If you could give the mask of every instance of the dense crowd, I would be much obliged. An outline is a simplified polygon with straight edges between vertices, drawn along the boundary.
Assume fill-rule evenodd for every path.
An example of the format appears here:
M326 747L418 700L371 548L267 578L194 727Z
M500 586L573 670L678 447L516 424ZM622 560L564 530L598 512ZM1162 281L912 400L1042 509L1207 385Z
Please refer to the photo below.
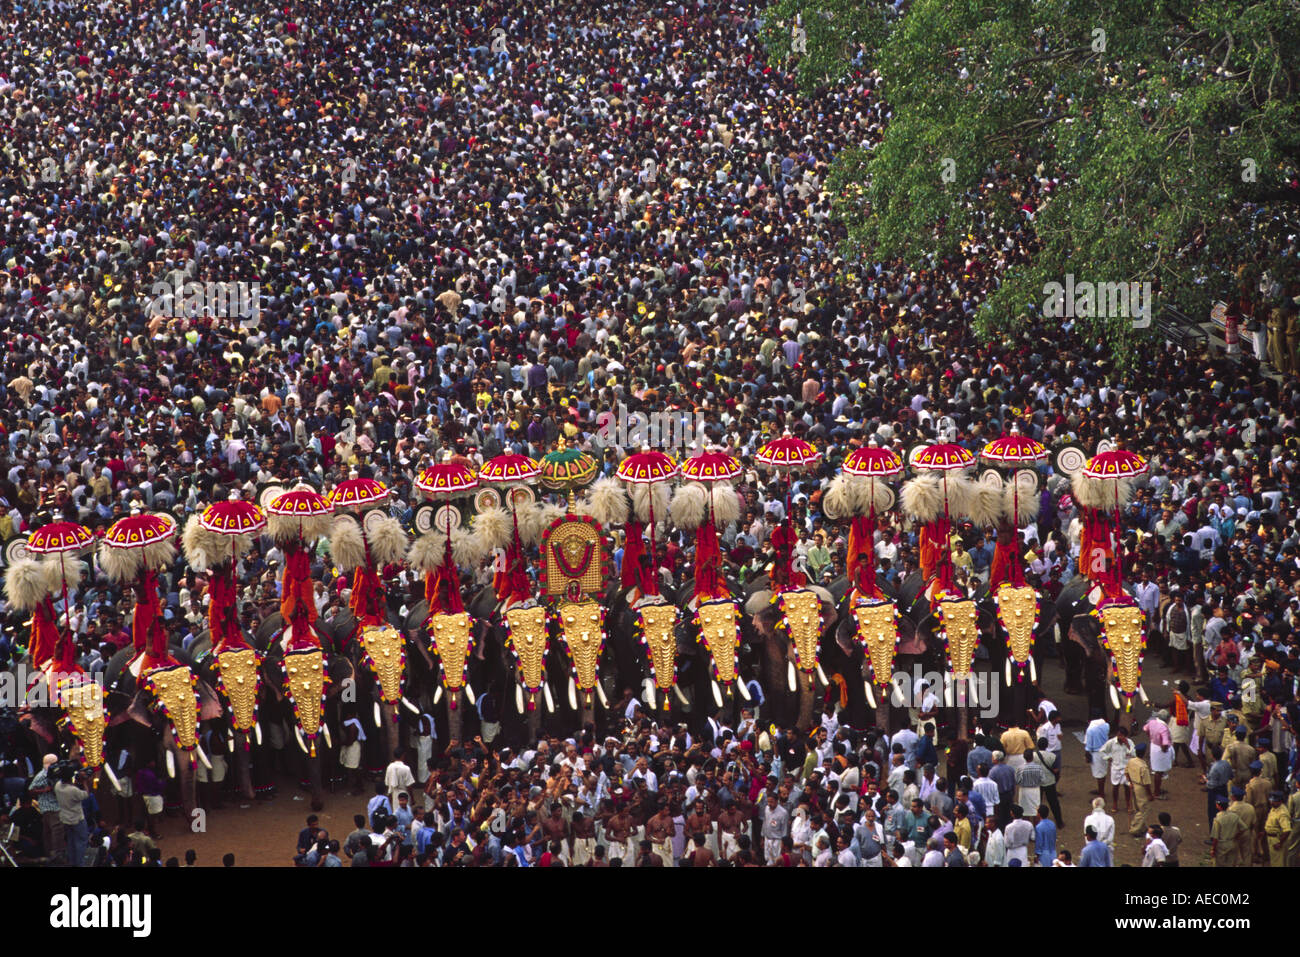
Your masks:
M1016 198L1022 214L922 269L842 259L825 176L838 150L875 141L889 115L879 76L865 67L810 99L767 60L755 34L762 6L751 2L460 4L435 10L357 0L285 8L260 0L238 5L0 2L8 52L0 68L0 122L6 134L0 178L0 382L0 540L63 517L102 531L135 508L187 515L235 489L305 480L326 489L353 470L394 488L393 515L412 521L415 470L449 452L473 464L507 450L540 456L562 437L597 454L607 475L627 452L600 434L596 415L613 410L702 414L708 439L742 458L747 513L723 533L724 556L742 580L771 561L770 530L786 514L786 490L753 467L758 445L787 430L824 450L820 465L794 477L789 499L802 565L823 582L845 571L846 530L821 514L821 492L848 450L873 439L899 448L937 437L975 449L1014 426L1048 444L1116 439L1152 458L1153 473L1124 516L1126 577L1151 621L1151 647L1207 690L1182 699L1237 709L1276 760L1276 789L1294 766L1300 594L1295 376L1153 340L1125 372L1102 345L1027 308L1018 336L979 343L970 320L1004 269L1033 254L1033 213L1058 183L991 170L990 187ZM475 744L443 757L434 791L407 805L439 828L424 844L393 793L385 796L403 838L377 856L450 861L486 841L490 858L646 861L950 861L948 838L992 864L987 839L1052 824L1036 803L978 802L978 769L925 791L928 762L908 758L913 793L894 778L889 734L831 727L824 741L764 741L757 727L701 742L637 725L611 743L586 731L570 744L524 750L499 754ZM131 597L94 569L69 600L82 666L97 672L128 641ZM1024 531L1031 583L1050 599L1076 574L1068 486L1049 482L1040 519ZM180 560L162 576L167 627L185 644L206 627L206 583ZM1295 325L1300 280L1264 281L1242 257L1239 314ZM248 627L277 607L275 554L268 539L238 566ZM189 282L257 284L252 316L157 295ZM916 530L885 518L875 547L882 575L893 582L918 567ZM994 530L964 527L953 549L959 584L988 578ZM322 553L312 569L320 612L346 607L346 585ZM422 583L395 567L385 583L397 606L414 605ZM658 553L670 577L688 574L692 548L680 539ZM759 835L742 823L698 844L696 827L756 813ZM0 665L21 660L22 630L0 633ZM20 795L39 767L6 771L6 805ZM76 812L42 780L39 811ZM863 792L872 763L879 795Z

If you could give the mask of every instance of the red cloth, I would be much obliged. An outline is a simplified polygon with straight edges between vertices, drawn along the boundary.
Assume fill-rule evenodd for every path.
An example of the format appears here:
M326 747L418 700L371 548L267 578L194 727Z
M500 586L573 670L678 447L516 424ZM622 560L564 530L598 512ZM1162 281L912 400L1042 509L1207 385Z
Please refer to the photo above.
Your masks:
M643 524L635 519L628 519L625 530L625 540L620 579L620 587L625 590L639 587L643 592L647 591L642 565L642 557L645 553L643 538Z
M695 582L694 595L700 602L728 597L729 593L725 579L720 573L721 553L716 528L711 517L697 531L695 563Z
M771 540L776 556L770 577L770 583L774 592L799 588L807 584L807 577L801 573L794 571L792 564L793 550L797 542L797 537L793 528L788 521L780 524L773 529Z
M219 571L212 574L209 581L209 601L208 616L213 653L247 647L238 627L236 590L229 574Z
M46 662L54 658L58 647L60 636L57 624L57 617L51 597L47 596L34 610L30 627L29 653L32 664L38 668L43 668Z
M358 632L364 626L383 625L383 599L382 588L375 570L369 564L360 566L355 570L349 606L357 621Z
M136 599L133 614L132 634L136 656L145 655L141 673L157 667L173 666L177 664L168 652L166 631L163 626L163 614L156 572L146 569L138 576L134 586Z
M282 583L280 611L283 621L289 623L291 630L290 644L291 650L319 647L319 641L315 635L312 627L318 616L310 573L310 559L305 549L298 547L287 551Z
M848 577L859 593L868 598L877 599L883 597L876 582L876 565L874 549L875 520L873 516L860 516L854 516L850 524L847 563Z
M994 555L990 570L989 587L990 593L1005 581L1020 585L1023 581L1023 573L1016 525L1003 520L999 523Z

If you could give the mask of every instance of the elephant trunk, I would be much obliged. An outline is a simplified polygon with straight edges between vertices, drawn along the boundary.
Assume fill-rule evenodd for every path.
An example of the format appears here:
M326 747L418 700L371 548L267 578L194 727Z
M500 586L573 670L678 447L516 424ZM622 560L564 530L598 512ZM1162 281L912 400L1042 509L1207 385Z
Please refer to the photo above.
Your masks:
M251 774L250 733L243 731L236 731L234 752L235 780L238 791L243 799L252 801L255 797Z
M180 749L168 722L164 722L163 737L163 749L172 755L176 769L176 778L180 791L180 800L184 816L189 821L198 805L196 789L196 777L195 770L191 763L190 754Z

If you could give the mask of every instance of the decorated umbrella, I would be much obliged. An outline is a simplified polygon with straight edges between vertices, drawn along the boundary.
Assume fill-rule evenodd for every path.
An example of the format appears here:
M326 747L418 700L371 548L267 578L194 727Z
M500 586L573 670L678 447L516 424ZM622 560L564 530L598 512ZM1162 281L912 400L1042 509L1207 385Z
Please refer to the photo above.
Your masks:
M529 582L523 557L523 546L519 531L516 501L511 486L531 484L541 477L541 468L537 462L526 456L515 454L506 454L492 457L480 468L477 478L482 485L504 486L511 516L511 537L505 549L504 569L494 576L494 588L500 601L518 604L527 600L530 593Z
M138 512L116 521L107 531L102 541L100 554L101 564L109 576L123 582L133 580L136 600L133 612L132 631L134 650L133 662L138 672L177 664L168 652L166 634L162 626L163 612L158 592L157 570L170 562L175 553L176 524L162 513L150 514Z
M380 505L388 499L391 491L382 483L374 479L358 478L354 472L350 478L339 483L331 493L329 499L331 505L336 509L364 509Z
M285 554L285 565L282 580L280 611L282 618L290 627L290 649L319 647L319 640L312 630L317 614L310 574L310 556L305 543L327 534L333 509L325 496L304 484L273 497L266 505L269 530Z
M681 466L681 476L703 485L707 492L707 509L698 524L695 557L695 599L700 602L731 597L720 573L721 555L714 518L715 512L714 487L719 484L733 482L743 473L740 464L733 456L719 450L708 450L684 460ZM738 505L733 494L723 499L726 515L718 517L725 522L738 519ZM678 527L688 527L690 523L678 521Z
M70 609L65 561L67 554L82 551L92 546L94 540L89 530L78 524L70 522L56 522L44 526L32 532L27 541L27 551L43 555L58 554L59 560L65 629L70 618ZM63 655L55 655L61 658L71 658L71 649ZM62 667L58 670L75 670Z
M248 646L239 633L237 609L238 604L236 567L239 556L250 544L253 536L268 526L267 518L263 510L254 503L242 500L237 491L232 491L227 501L211 504L201 513L199 524L204 530L230 539L230 571L228 589L220 589L221 593L212 595L211 604L220 610L225 619L225 626L219 631L214 630L213 653L218 653L226 647L241 648Z
M592 456L579 448L568 448L562 436L557 448L543 456L539 464L539 480L544 488L554 491L568 492L571 502L576 489L588 484L595 478L598 471L598 464Z
M1113 573L1103 576L1101 598L1093 612L1099 619L1101 626L1101 640L1111 657L1111 698L1118 711L1119 704L1117 690L1124 696L1126 710L1131 708L1132 698L1139 694L1145 703L1147 696L1141 685L1141 670L1146 644L1144 613L1135 601L1122 590L1123 552L1120 511L1132 492L1133 481L1149 471L1149 464L1145 458L1128 450L1112 449L1099 452L1088 461L1076 476L1076 497L1081 503L1100 509L1113 504L1112 536Z
M425 589L431 615L443 613L456 614L464 610L452 548L452 515L445 512L445 549L441 558L426 575ZM457 463L446 462L433 465L423 470L416 479L415 486L430 498L441 497L448 507L452 498L470 493L479 486L472 469Z
M796 587L804 582L796 582L791 563L796 540L790 515L790 490L789 473L795 470L809 467L818 461L822 455L809 442L786 433L760 447L754 459L761 466L786 474L786 503L784 520L773 532L771 538L776 554L771 581L774 593Z
M132 626L134 654L127 668L138 675L140 686L152 695L156 709L165 717L177 746L191 754L190 761L193 766L195 752L209 768L210 764L199 743L197 735L200 705L196 690L197 678L189 667L176 661L168 652L157 573L175 558L176 523L164 513L145 514L137 512L114 523L106 533L100 547L99 563L110 580L124 583L131 581L135 592ZM174 758L170 749L166 751L169 776L175 776Z
M1110 587L1104 589L1109 596L1117 598L1122 590L1122 546L1120 513L1123 502L1131 493L1132 481L1149 472L1149 464L1145 458L1131 451L1115 449L1101 452L1089 459L1078 474L1083 493L1075 496L1084 504L1090 504L1098 508L1113 504L1113 520L1108 530L1111 536L1111 553L1114 558L1114 572L1104 578Z
M1017 540L1017 533L1021 511L1019 498L1022 485L1016 470L1034 468L1047 460L1048 450L1034 439L1013 432L988 443L980 452L980 459L996 468L1009 470L1013 473L1010 488L1012 498L1010 510L1002 510L998 536L989 581L990 589L996 589L1006 578L1016 585L1024 585L1023 565Z
M841 473L855 480L867 480L869 484L867 499L868 509L866 516L856 509L851 522L848 549L848 570L850 579L861 594L877 599L881 597L876 582L874 544L877 505L876 479L885 479L899 474L904 470L901 458L892 449L871 445L855 449L844 459Z
M655 502L656 492L653 486L668 482L680 472L680 468L672 457L661 451L648 450L630 455L617 467L617 477L634 488L632 496L634 516L628 523L623 564L623 586L630 587L636 583L634 578L641 569L641 520L648 521L650 536L650 570L648 575L640 575L641 590L648 595L659 595L655 538ZM645 486L644 492L639 486Z
M937 473L942 476L942 515L935 514L932 520L922 522L921 547L921 565L926 581L937 580L938 586L932 593L932 597L952 589L952 568L950 546L951 516L947 473L967 469L976 463L975 457L964 447L947 442L919 448L911 457L911 464L918 472ZM919 483L911 483L914 492L925 487Z
M715 485L733 483L743 473L739 462L727 453L714 449L693 456L682 463L682 475L690 480L678 489L672 501L672 516L677 527L686 530L696 529L694 593L687 609L694 608L693 623L697 642L704 646L710 657L711 688L716 706L723 707L722 686L730 690L733 685L747 701L749 694L738 672L739 628L739 608L720 570L721 558L717 529L740 518L740 502L733 490L715 498Z

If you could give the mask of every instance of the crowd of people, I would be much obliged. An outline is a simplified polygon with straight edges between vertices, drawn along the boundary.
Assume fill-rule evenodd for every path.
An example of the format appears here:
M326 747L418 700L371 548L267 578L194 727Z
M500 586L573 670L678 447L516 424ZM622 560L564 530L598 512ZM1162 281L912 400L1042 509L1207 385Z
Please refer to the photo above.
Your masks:
M411 481L419 467L449 453L473 465L506 450L541 456L560 438L593 452L608 475L627 452L598 428L598 414L678 412L705 422L705 438L741 458L747 512L722 533L724 558L741 580L764 569L788 493L753 466L758 445L788 430L823 450L820 465L793 476L788 498L801 562L819 582L844 574L848 533L821 512L822 492L849 450L872 440L904 450L919 441L952 440L973 450L1014 426L1045 443L1119 441L1151 458L1152 474L1124 515L1124 573L1150 622L1150 648L1193 683L1148 724L1150 785L1112 725L1090 756L1133 801L1159 796L1167 749L1200 742L1214 813L1217 861L1272 856L1295 760L1300 582L1295 371L1196 353L1193 342L1148 341L1127 358L1028 306L1018 336L980 343L970 321L1003 270L1033 254L1033 213L1057 182L992 170L990 187L1016 198L1022 215L919 269L843 258L826 175L839 150L876 140L890 116L880 77L865 64L845 81L805 98L757 41L762 3L485 2L425 10L381 0L283 7L260 0L232 9L188 3L55 2L0 5L9 39L0 74L0 121L8 131L0 177L0 433L0 540L24 535L51 518L78 521L98 534L134 508L185 517L232 490L304 480L326 490L353 470L393 488L392 513L409 524L420 498ZM896 781L898 732L830 727L822 741L753 726L697 742L643 723L501 752L473 742L442 753L432 787L357 826L371 837L298 848L306 861L432 862L707 863L1055 864L1054 811L1036 723L1015 751L983 744L998 801L977 765L944 771L906 747ZM83 667L95 673L129 640L131 596L93 566L64 605ZM1068 486L1048 484L1040 518L1024 531L1029 580L1049 600L1078 572ZM33 852L76 812L29 757L6 753L6 807L27 794L46 830L17 808ZM206 627L206 582L180 559L161 575L167 629L184 645ZM1263 281L1246 252L1239 270L1241 313L1295 323L1300 280ZM277 607L275 554L267 539L238 565L247 628ZM918 567L917 530L886 515L874 544L881 576L894 582ZM156 294L189 282L256 284L252 316ZM989 575L995 530L965 526L952 548L958 583L971 588ZM1266 795L1215 722L1237 712L1251 749L1274 758ZM323 616L346 607L347 584L321 553L312 571ZM414 606L423 583L395 567L384 584L401 606ZM658 555L675 581L690 573L691 544L678 538ZM1176 838L1146 813L1153 858L1177 859ZM0 666L22 660L25 634L9 610ZM1028 769L1027 799L1006 801L1006 777ZM1104 823L1076 861L1104 858ZM101 821L85 818L91 846Z

